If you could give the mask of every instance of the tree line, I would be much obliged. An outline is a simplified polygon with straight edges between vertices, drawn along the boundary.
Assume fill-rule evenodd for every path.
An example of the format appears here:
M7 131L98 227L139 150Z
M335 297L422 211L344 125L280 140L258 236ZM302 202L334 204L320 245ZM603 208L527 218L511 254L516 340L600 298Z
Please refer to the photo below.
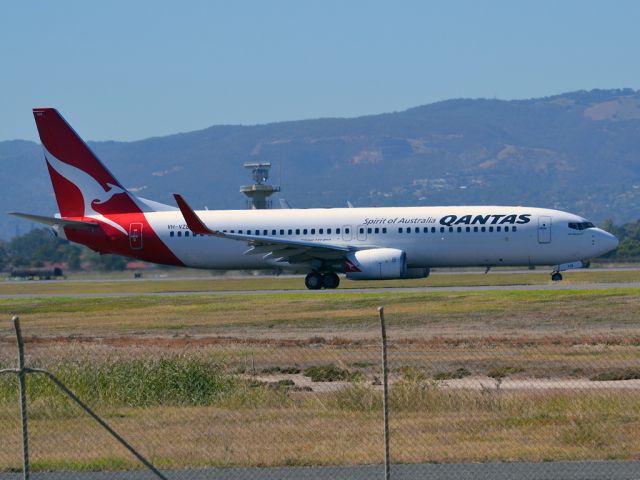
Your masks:
M619 239L620 243L617 249L609 253L602 258L618 261L640 261L640 220L619 226L615 225L612 220L608 219L603 222L602 227L605 230L613 234Z
M0 242L0 270L6 271L13 268L36 267L43 267L48 264L65 264L67 269L72 271L87 270L96 270L103 271L124 270L128 260L124 257L113 255L101 255L88 248L57 237L48 228L39 228L6 242Z
M75 244L55 236L47 228L39 228L6 242L0 241L0 270L7 270L20 267L42 267L50 263L65 264L68 270L75 271L82 269L104 271L124 270L128 259L117 255L101 255L83 246ZM619 226L615 225L612 220L604 220L602 228L616 235L620 241L618 248L601 258L617 262L640 261L640 220Z

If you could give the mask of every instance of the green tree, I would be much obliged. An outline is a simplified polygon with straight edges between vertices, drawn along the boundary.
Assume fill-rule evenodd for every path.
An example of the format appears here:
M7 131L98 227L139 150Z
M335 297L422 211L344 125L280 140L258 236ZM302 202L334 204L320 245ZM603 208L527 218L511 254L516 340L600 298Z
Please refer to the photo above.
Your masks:
M99 254L92 254L89 258L89 262L93 269L104 271L121 271L126 268L127 258L118 255L106 254L101 255Z
M65 256L65 260L67 264L69 270L76 271L81 269L81 249L76 246L70 245L71 248L67 249L66 255Z
M0 270L4 270L7 266L8 257L7 255L6 248L4 242L0 242Z

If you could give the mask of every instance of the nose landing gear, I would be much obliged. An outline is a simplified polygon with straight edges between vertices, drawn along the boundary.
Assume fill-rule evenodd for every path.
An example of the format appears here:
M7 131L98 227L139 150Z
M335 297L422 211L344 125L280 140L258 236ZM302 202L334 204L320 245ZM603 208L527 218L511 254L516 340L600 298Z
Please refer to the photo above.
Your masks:
M333 272L329 272L322 274L318 272L314 271L308 274L305 278L305 285L308 289L313 290L318 290L323 288L328 289L334 289L339 286L340 280L337 274Z

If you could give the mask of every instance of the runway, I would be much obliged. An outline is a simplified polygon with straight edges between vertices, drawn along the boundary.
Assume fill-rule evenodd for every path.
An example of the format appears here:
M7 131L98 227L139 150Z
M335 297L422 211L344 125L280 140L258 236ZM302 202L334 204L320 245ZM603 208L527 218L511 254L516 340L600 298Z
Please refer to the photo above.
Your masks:
M391 476L392 480L418 480L427 479L450 480L512 480L516 479L539 480L625 480L640 479L640 461L582 461L580 462L525 462L470 464L433 464L391 465ZM384 470L382 465L365 465L341 467L307 467L192 469L178 470L166 470L162 472L168 479L201 480L209 479L220 480L348 480L384 478ZM47 480L143 480L156 478L150 471L117 471L115 472L50 472L32 473L30 478ZM21 473L0 473L0 480L17 480L23 478Z
M640 282L625 282L623 283L561 283L534 285L453 286L394 287L375 288L347 288L332 290L323 290L313 291L305 289L280 289L246 290L187 291L141 292L81 293L26 294L16 294L0 295L0 299L27 299L50 298L108 298L148 296L155 297L190 296L266 295L292 294L325 295L350 294L379 294L402 293L472 292L497 291L543 291L625 289L631 288L640 289Z

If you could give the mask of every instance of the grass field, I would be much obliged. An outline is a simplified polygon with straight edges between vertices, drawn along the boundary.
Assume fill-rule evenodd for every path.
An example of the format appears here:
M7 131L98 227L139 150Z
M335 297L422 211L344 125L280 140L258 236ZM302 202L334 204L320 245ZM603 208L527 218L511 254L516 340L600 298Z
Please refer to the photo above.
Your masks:
M38 336L64 335L163 334L263 336L288 337L307 336L316 334L329 335L378 334L371 327L377 324L376 308L383 304L389 313L389 327L399 336L414 336L416 329L428 336L450 333L516 335L525 330L528 334L542 335L560 332L578 335L587 328L590 333L623 331L636 328L639 301L637 288L609 288L596 290L446 292L334 293L330 295L312 293L275 293L271 295L188 295L167 297L73 298L0 299L0 316L20 315L24 317L25 331Z
M0 282L0 295L35 294L116 293L195 292L245 290L275 290L304 289L304 279L300 276L286 276L280 277L259 276L255 277L168 278L158 279L113 279L109 280L91 279L91 281L81 280L27 281L8 281ZM504 271L496 271L486 275L468 272L452 273L436 273L426 279L382 281L350 281L343 278L339 288L344 289L382 287L464 286L497 285L531 285L551 283L549 271L534 271L523 273ZM567 283L579 284L596 282L609 283L640 282L640 270L603 270L593 269L565 272L563 281Z
M365 382L352 383L340 389L326 392L300 392L237 380L204 405L178 405L170 399L159 405L130 406L88 394L94 405L112 425L161 467L328 465L380 463L382 442L380 423L381 391ZM390 396L391 422L391 443L394 462L540 461L594 459L636 459L640 454L640 391L550 391L448 390L415 377L408 377L393 383ZM51 392L38 391L31 394L30 419L34 469L118 469L139 467L116 443L73 406ZM16 403L1 401L0 418L5 445L14 448L20 443ZM0 454L0 471L19 467L19 456L4 448Z
M637 380L616 381L640 376L640 297L636 288L609 288L593 290L351 293L276 293L269 295L220 295L192 294L170 297L0 299L0 354L0 368L15 364L16 349L9 319L14 314L21 315L29 364L50 368L159 465L165 467L352 464L381 462L381 403L377 306L385 305L390 346L392 458L394 462L427 462L610 459L640 458L640 386ZM127 454L41 378L29 380L33 460L36 469L117 469L137 466ZM14 379L0 380L0 429L6 448L0 450L0 471L19 467L19 420ZM197 280L185 290L243 289L254 288L299 289L300 278L251 279L238 279L236 288L219 280ZM487 281L547 282L547 276L508 273L502 276L455 274L425 280L446 282ZM170 280L150 282L111 282L106 288L175 288ZM637 281L638 272L608 272L607 282ZM45 283L70 289L97 288L94 282ZM328 381L314 382L306 372L323 368ZM572 278L568 280L591 282L593 277Z

